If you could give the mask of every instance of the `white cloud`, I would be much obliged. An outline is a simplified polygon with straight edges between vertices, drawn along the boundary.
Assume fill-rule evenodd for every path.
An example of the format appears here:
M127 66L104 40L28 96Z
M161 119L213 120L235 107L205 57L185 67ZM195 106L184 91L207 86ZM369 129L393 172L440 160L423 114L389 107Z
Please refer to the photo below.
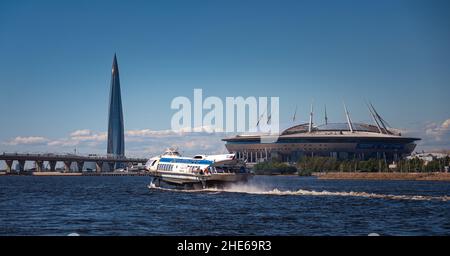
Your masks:
M180 133L190 132L201 133L208 133L223 132L223 129L221 128L217 128L213 126L198 126L200 127L188 128L183 128L175 132Z
M442 123L441 128L446 129L448 131L450 128L450 118L446 120Z
M125 150L127 156L147 157L161 154L167 148L172 147L176 147L185 155L226 153L226 149L224 143L221 139L226 136L222 133L213 133L212 130L206 127L193 129L200 132L172 131L173 130L152 130L148 129L132 130L125 131ZM99 153L106 152L106 148L107 132L98 132L87 129L81 129L69 133L67 137L55 139L49 139L41 137L18 137L12 140L7 144L12 147L6 150L22 151L57 152L73 152L75 147L79 153ZM30 148L31 143L24 145L26 141L33 141L37 144ZM38 139L24 139L22 138L40 138Z
M105 132L99 132L101 133L94 132L90 130L85 129L83 130L78 130L71 133L69 138L70 140L81 141L106 141L107 137L107 133Z
M10 145L32 145L43 144L47 142L48 140L47 138L38 136L30 136L26 137L18 136L11 140L5 143L5 144Z
M161 130L157 131L148 129L143 129L141 130L131 130L125 131L125 135L129 137L155 137L166 136L174 134L175 133L171 130Z
M85 136L87 136L91 134L92 133L91 130L87 129L83 129L81 130L77 130L71 133L70 132L70 137Z
M209 127L197 127L191 130L196 132L188 132L188 129L182 129L177 131L167 130L138 129L125 131L125 151L128 156L147 157L160 154L168 147L177 147L183 155L227 153L224 142L221 139L230 135L225 133L215 132ZM81 129L69 133L67 137L56 139L50 139L39 136L18 136L2 144L10 147L5 150L17 150L21 151L36 150L48 152L61 152L72 151L75 147L79 153L101 153L106 152L106 148L107 132L98 132L87 129ZM402 130L403 135L421 138L422 140L418 142L418 150L445 149L450 148L450 118L440 122L422 123L418 123L411 126L406 130Z
M135 130L127 131L125 139L126 143L126 151L127 155L132 155L146 157L162 154L166 148L175 147L184 155L205 154L209 154L226 153L224 142L220 140L224 137L224 133L220 133L202 132L176 132L169 130L154 131L152 130L145 129L143 130Z
M419 138L422 140L416 142L417 146L416 151L436 151L450 149L450 117L440 122L436 122L416 123L412 124L405 133L402 132L405 136L409 136Z
M52 140L48 142L48 146L53 146L70 147L77 146L83 144L85 144L89 146L95 146L107 140L107 133L105 132L95 132L88 129L83 129L81 130L77 130L69 134L69 137Z
M221 132L221 130L215 130L213 127L209 126L199 126L201 127L187 128L183 128L179 130L153 130L147 129L135 130L131 130L125 131L125 136L129 138L144 137L159 137L178 136L187 134L191 134L196 133L194 134L206 133L208 134L217 132Z
M450 118L439 124L435 123L431 123L426 126L425 134L432 137L434 140L439 141L443 141L450 140Z
M61 147L75 146L79 144L80 142L75 140L63 139L57 139L59 140L55 140L49 141L47 145L50 146L63 146Z

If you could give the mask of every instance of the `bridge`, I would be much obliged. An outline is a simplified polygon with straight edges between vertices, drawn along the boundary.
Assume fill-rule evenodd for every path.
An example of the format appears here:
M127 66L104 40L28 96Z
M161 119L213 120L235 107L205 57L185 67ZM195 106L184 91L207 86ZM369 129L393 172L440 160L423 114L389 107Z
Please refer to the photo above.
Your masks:
M56 166L57 162L63 162L65 171L70 171L71 164L76 162L78 171L81 172L85 162L96 162L96 172L102 172L104 163L108 164L111 171L114 168L114 164L118 162L132 164L146 163L147 159L141 158L129 158L122 156L107 156L91 155L61 154L43 153L45 154L21 153L4 153L0 155L0 161L3 160L6 164L6 173L11 173L14 161L18 161L19 171L25 171L25 161L34 161L37 172L45 171L44 166L44 162L47 162L49 166L49 171L56 171Z

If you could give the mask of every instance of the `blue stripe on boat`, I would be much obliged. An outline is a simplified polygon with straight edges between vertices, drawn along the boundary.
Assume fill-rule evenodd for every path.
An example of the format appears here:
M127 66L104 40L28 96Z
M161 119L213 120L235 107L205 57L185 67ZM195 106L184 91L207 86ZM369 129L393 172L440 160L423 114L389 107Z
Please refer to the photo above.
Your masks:
M207 160L201 160L189 159L171 158L162 158L161 157L160 162L169 163L176 163L193 164L202 164L209 165L213 163L213 161Z

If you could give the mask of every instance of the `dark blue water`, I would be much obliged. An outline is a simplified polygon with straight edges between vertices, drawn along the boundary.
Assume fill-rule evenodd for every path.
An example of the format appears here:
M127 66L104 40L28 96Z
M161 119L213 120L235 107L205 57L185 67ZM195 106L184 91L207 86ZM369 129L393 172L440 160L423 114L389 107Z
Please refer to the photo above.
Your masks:
M249 187L229 189L233 191L244 191L248 193L215 191L199 192L183 192L148 189L149 177L30 177L5 176L0 178L0 235L66 235L73 232L83 235L366 235L370 233L377 233L381 235L450 235L450 202L447 197L450 193L450 183L443 182L387 181L342 181L318 180L314 178L256 176ZM387 195L401 195L395 198ZM339 193L352 191L357 193Z

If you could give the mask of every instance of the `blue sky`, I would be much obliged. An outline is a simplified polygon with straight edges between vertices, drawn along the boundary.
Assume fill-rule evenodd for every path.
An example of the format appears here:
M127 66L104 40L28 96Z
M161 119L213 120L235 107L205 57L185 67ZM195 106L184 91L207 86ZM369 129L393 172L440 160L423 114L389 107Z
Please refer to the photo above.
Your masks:
M306 120L312 98L320 116L326 103L330 121L345 121L341 100L345 100L354 121L370 121L364 100L371 100L380 112L392 125L424 138L421 148L450 148L450 100L450 3L446 1L184 1L8 1L2 0L0 7L0 151L26 150L33 151L63 151L77 146L86 151L105 151L103 134L107 126L107 111L111 64L114 53L118 55L126 131L156 131L170 129L170 120L175 111L170 109L170 101L177 96L192 97L194 88L203 88L205 96L280 96L281 121L288 121L297 105L300 119ZM142 142L129 140L127 144L131 154L150 151L148 141ZM74 139L70 134L90 136L84 143L55 143ZM218 141L213 144L224 149ZM185 138L187 145L193 140ZM155 147L166 146L154 143Z

